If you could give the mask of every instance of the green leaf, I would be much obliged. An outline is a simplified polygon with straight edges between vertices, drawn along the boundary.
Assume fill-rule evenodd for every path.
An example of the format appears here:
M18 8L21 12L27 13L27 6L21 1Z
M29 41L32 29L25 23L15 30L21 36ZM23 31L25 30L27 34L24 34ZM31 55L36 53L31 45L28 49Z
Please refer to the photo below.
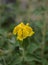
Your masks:
M36 43L30 43L29 48L28 46L28 51L29 53L33 53L35 51L39 48L39 44L38 46Z

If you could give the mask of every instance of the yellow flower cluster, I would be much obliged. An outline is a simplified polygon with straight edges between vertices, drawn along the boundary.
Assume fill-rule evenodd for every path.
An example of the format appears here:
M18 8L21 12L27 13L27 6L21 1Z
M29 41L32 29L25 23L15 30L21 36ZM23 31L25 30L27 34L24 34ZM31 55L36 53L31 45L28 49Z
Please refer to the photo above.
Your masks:
M16 35L17 33L17 39L22 41L24 39L28 37L33 35L34 33L34 32L30 26L29 27L29 23L26 24L26 25L23 23L18 24L20 25L15 26L14 31L13 29L13 34Z

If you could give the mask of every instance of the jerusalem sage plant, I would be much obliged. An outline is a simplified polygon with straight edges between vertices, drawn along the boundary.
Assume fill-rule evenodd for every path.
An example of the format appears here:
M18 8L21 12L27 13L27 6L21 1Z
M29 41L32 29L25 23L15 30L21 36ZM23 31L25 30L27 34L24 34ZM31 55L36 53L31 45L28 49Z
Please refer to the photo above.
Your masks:
M26 51L24 47L22 46L24 41L22 40L26 39L34 34L34 33L33 29L29 26L29 23L28 23L25 25L22 21L19 25L15 26L14 31L13 29L13 34L17 36L17 40L19 41L20 47L19 49L22 50L22 58L21 56L22 60L22 61L26 61L23 59L27 59L25 57L26 52L24 51ZM27 41L26 43L28 43Z

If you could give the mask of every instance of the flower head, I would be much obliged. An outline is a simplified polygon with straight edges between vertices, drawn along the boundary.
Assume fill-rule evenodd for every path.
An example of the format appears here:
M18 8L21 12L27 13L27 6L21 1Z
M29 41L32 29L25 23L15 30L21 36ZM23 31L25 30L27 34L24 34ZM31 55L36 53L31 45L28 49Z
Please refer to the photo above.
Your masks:
M16 35L17 35L17 39L22 41L24 39L28 37L33 35L34 33L34 32L30 26L29 27L29 23L26 24L26 25L23 23L18 24L20 25L15 26L14 31L13 29L13 34Z

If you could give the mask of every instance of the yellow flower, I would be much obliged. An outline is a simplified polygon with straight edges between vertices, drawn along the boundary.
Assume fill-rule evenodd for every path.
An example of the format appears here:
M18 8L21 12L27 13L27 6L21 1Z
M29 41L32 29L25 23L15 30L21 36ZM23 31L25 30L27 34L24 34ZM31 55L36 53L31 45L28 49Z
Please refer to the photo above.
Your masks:
M16 35L16 34L19 30L20 29L24 27L25 25L22 23L16 26L15 27L13 31L13 34Z
M13 29L13 34L16 35L17 33L17 39L22 41L24 39L28 37L33 35L34 33L34 32L30 26L29 27L29 23L26 24L26 25L23 23L18 24L20 25L15 26L14 31Z

